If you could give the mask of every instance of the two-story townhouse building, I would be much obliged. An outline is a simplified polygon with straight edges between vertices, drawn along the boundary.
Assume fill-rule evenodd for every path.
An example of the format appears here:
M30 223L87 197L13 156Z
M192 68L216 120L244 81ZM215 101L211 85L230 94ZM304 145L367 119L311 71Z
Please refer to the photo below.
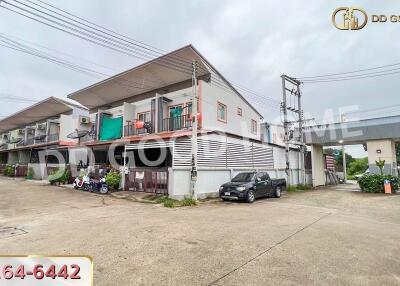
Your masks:
M79 140L69 136L78 130L89 130L89 113L87 109L79 104L64 100L54 97L50 97L16 113L5 118L0 121L0 136L1 140L0 149L0 162L3 168L6 165L18 165L17 176L25 176L29 166L34 172L34 177L41 180L47 173L48 168L56 168L59 160L50 155L51 150L56 150L60 152L64 158L65 163L70 162L68 147L76 145ZM39 151L45 151L49 154L44 156L45 162L39 162Z
M96 165L112 163L109 155L110 149L125 174L123 185L126 190L144 191L169 194L173 198L181 198L189 194L192 162L192 125L194 114L197 114L199 126L197 144L197 187L199 196L205 196L217 193L219 185L229 180L234 173L241 170L273 168L273 159L272 148L261 142L260 127L262 116L193 46L189 45L71 94L68 97L89 108L92 132L81 141L92 150L92 158ZM198 109L196 113L192 109L194 88L191 67L193 62L196 62L197 93Z

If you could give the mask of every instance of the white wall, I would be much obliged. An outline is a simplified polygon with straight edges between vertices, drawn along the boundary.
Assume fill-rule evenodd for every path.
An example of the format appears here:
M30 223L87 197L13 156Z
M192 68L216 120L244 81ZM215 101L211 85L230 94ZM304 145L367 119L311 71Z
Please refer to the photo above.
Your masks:
M318 186L325 185L325 170L323 154L323 150L322 146L318 145L311 145L312 170L312 182L314 187Z
M60 129L59 140L61 141L68 142L72 142L76 143L77 141L78 140L74 139L67 138L67 135L75 131L78 127L78 120L70 115L63 115L63 113L60 117Z
M260 140L260 124L261 120L260 117L244 100L234 93L219 87L214 84L203 81L199 81L201 87L202 101L201 99L202 111L202 118L203 124L202 126L204 129L219 130L245 137ZM217 120L217 105L218 101L227 106L227 122L225 123ZM257 133L255 134L251 132L251 121L252 119L257 121ZM239 106L242 110L242 116L237 115L237 109Z

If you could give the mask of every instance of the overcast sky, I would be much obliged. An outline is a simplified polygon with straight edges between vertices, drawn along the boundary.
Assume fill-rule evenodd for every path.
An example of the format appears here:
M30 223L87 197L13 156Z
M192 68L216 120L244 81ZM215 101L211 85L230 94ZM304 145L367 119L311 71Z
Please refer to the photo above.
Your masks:
M361 31L340 31L333 27L331 20L332 12L339 6L361 6L370 14L400 14L400 1L312 1L308 0L276 1L207 1L193 0L177 1L71 0L65 1L46 0L47 2L116 31L169 52L191 42L226 78L267 96L281 101L281 84L280 75L284 73L296 77L341 72L400 62L399 49L400 23L369 24ZM64 97L68 94L93 83L99 79L72 71L37 58L0 47L0 100L0 116L4 117L32 103L24 100L13 100L8 97L37 100L52 96ZM7 11L0 8L0 32L39 44L63 53L59 55L71 61L112 74L139 64L141 61L89 43ZM399 74L383 77L332 83L308 84L303 85L304 111L320 120L328 109L337 115L341 107L356 106L361 110L400 104L398 92ZM276 119L279 112L275 105L269 105L266 100L265 106L256 106L268 120ZM380 110L363 114L370 116L392 115L396 110L391 109L390 113ZM359 146L349 149L356 156L364 155ZM91 61L103 66L92 65Z

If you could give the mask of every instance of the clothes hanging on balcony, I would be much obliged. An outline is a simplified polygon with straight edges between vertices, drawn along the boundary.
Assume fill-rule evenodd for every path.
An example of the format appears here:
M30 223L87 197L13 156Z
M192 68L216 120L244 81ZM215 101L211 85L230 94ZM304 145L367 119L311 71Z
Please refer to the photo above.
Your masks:
M122 137L122 135L123 117L113 118L110 117L106 115L102 115L101 119L100 136L100 141L105 141L109 140L118 139Z

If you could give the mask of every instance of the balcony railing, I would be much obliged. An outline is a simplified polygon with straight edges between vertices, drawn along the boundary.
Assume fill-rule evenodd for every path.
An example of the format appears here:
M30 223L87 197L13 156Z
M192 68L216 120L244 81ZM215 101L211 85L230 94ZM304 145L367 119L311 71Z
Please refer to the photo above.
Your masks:
M26 146L33 145L35 141L35 139L33 138L28 138L25 142L25 144Z
M160 132L169 131L173 131L191 128L192 126L191 116L187 115L181 115L183 116L172 117L163 119L160 126L159 125ZM151 127L148 128L136 128L136 127L135 123L131 123L125 126L124 127L124 135L125 137L130 136L143 135L147 134L154 133L151 129ZM151 126L151 123L147 123L150 125Z
M161 131L173 131L178 130L191 128L192 126L191 116L187 115L181 115L183 116L179 116L167 118L163 119L161 126Z
M124 127L124 136L130 136L143 135L152 133L151 127L149 126L149 128L136 128L136 127L135 123L131 123L125 126ZM150 123L147 124L150 125L152 124Z
M54 142L59 140L59 133L55 133L53 134L49 134L47 137L47 142Z

